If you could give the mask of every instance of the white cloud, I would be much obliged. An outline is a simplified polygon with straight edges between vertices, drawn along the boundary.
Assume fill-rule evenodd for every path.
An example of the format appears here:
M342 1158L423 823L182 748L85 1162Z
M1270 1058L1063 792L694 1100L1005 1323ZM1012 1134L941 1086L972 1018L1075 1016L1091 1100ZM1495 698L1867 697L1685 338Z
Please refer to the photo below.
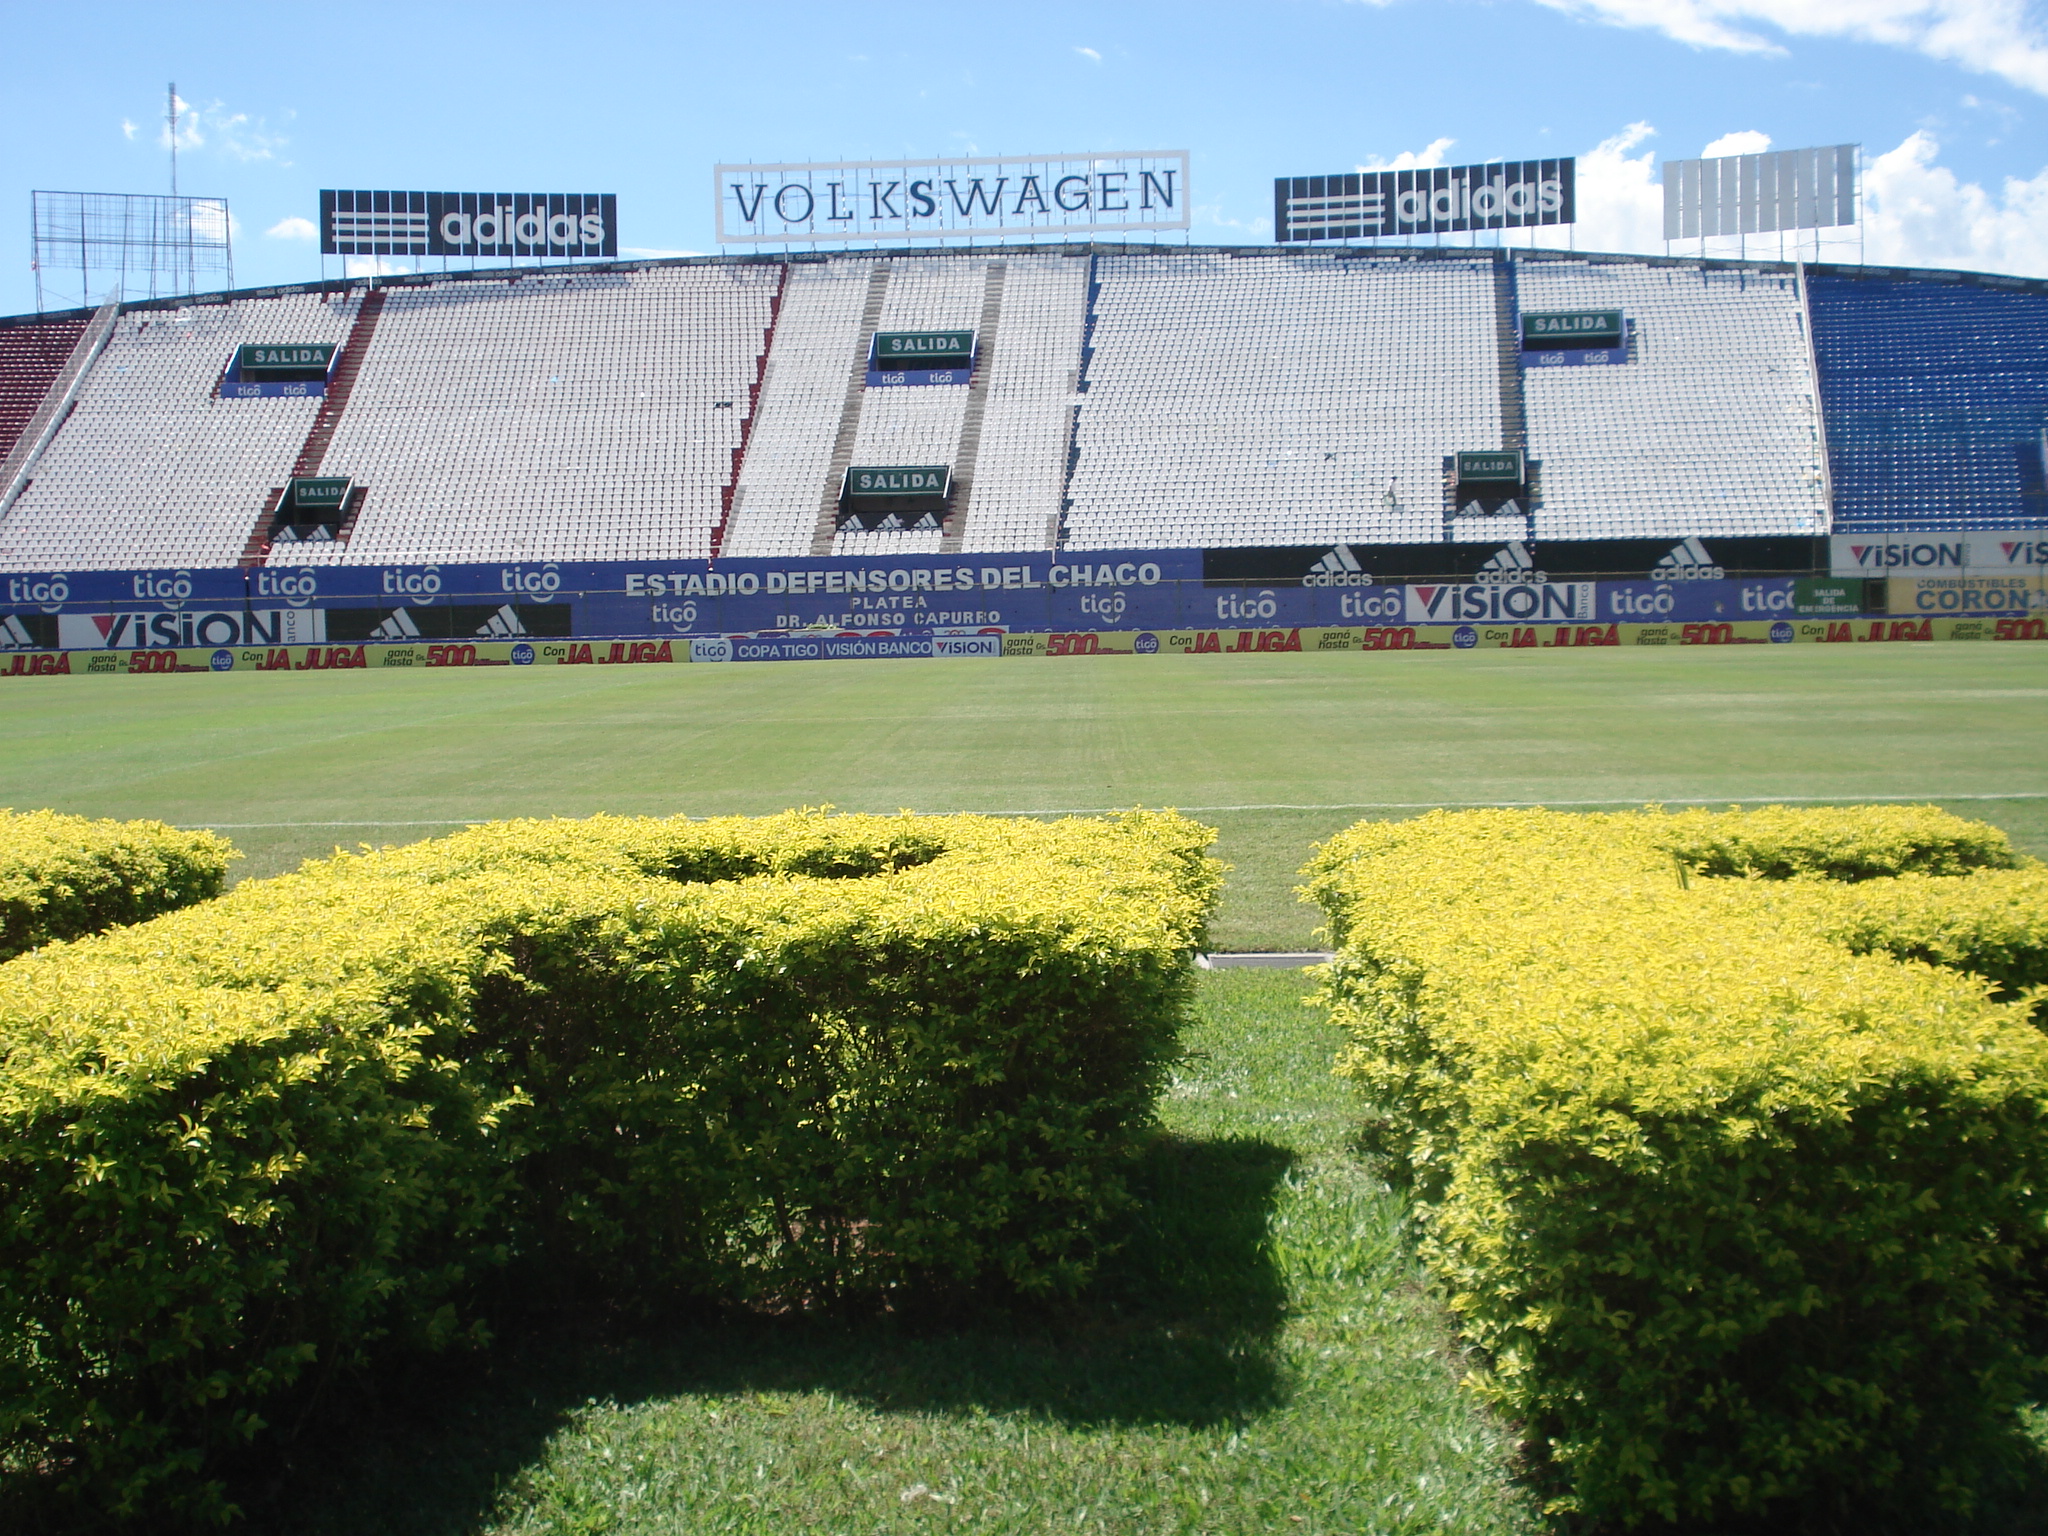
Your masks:
M1875 265L1951 268L2048 277L2048 165L2031 179L2009 177L1996 189L1963 180L1939 161L1940 143L1923 130L1911 135L1895 149L1866 161L1864 183L1864 259ZM1577 158L1577 247L1588 250L1659 254L1666 250L1662 235L1663 190L1654 152L1641 146L1656 130L1639 121ZM1706 146L1708 155L1751 152L1769 145L1762 135L1748 131L1726 134ZM1821 231L1821 257L1829 261L1853 260L1851 228ZM1776 255L1774 235L1750 239L1751 255ZM1732 242L1712 242L1710 254L1733 255L1738 247ZM1698 247L1690 242L1673 250L1680 255Z
M1901 48L2001 78L2035 92L2048 94L2048 34L2024 0L1537 0L1549 8L1617 26L1654 30L1689 46L1752 53L1782 53L1782 45L1743 24L1763 23L1787 36L1837 37Z
M1372 157L1355 167L1360 172L1429 168L1444 165L1447 152L1457 143L1455 139L1446 137L1433 140L1422 151L1403 151L1391 159Z
M1101 53L1092 48L1077 45L1072 51L1097 65L1102 64L1103 60Z
M1893 150L1867 162L1864 203L1866 259L1876 264L1959 268L2048 277L2048 167L2031 179L2007 178L1997 192L1959 179L1953 171L1936 163L1940 145L1929 133L1916 132Z
M181 153L201 150L211 144L217 152L240 162L273 162L288 168L291 162L280 159L280 153L290 142L288 138L270 130L266 121L241 112L230 112L220 100L200 106L175 96L177 119L177 146ZM155 141L160 148L169 149L171 142L171 124L160 117ZM131 139L136 138L134 123L123 121L124 133Z
M1759 131L1749 130L1725 134L1707 144L1701 152L1702 158L1717 158L1741 155L1759 154L1769 149L1773 141L1770 136Z
M357 277L401 275L414 271L410 265L385 257L344 256L342 260L344 277Z
M1648 122L1638 121L1577 158L1576 179L1577 225L1574 242L1583 249L1662 253L1663 191L1657 176L1654 150L1644 150L1639 156L1628 153L1657 132Z
M136 138L137 130L137 125L131 120L124 119L121 126L124 137L132 141Z
M267 238L303 241L311 241L317 238L318 232L316 225L305 217L291 216L280 221L265 232Z

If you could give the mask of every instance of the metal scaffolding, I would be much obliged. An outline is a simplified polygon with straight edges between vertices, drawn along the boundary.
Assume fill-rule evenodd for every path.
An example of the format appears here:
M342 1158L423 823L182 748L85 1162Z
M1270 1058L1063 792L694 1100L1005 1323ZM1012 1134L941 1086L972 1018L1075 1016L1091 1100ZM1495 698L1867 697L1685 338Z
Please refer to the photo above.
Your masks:
M108 299L127 300L170 297L233 287L230 216L225 199L131 194L32 191L31 234L38 311L91 306Z

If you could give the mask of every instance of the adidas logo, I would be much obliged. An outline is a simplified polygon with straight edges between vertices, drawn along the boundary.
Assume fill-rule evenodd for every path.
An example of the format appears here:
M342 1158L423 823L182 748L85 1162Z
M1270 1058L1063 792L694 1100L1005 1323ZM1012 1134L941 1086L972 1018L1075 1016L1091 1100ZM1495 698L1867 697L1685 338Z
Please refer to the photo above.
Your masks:
M1715 563L1696 537L1689 537L1669 550L1648 573L1651 580L1661 581L1725 580L1725 570Z
M1476 499L1470 501L1458 509L1457 516L1525 516L1525 509L1517 498L1509 498L1497 506L1489 509Z
M36 648L36 642L16 615L7 615L0 623L0 649Z
M1506 545L1480 566L1474 574L1474 580L1480 582L1538 583L1548 581L1547 574L1534 568L1532 558L1525 544L1519 540Z
M420 632L405 609L398 609L372 630L368 638L374 641L416 639L421 637Z
M500 637L524 636L528 634L512 605L504 605L498 609L476 633L481 636Z
M1302 579L1303 585L1310 587L1369 586L1373 584L1371 574L1362 568L1348 546L1339 543L1316 562Z

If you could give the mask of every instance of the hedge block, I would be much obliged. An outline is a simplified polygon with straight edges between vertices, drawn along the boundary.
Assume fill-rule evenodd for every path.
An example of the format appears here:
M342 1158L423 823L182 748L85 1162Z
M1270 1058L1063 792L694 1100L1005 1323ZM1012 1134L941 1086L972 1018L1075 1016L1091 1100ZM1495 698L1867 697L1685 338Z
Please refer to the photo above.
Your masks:
M791 1306L963 1285L1054 1295L1082 1284L1126 1195L1123 1171L1172 1055L1220 868L1203 855L1212 833L1170 813L1049 823L797 813L765 819L502 822L404 849L329 859L179 914L0 965L0 1318L0 1466L50 1468L118 1512L206 1499L202 1477L217 1450L259 1432L264 1398L383 1349L439 1347L480 1334L479 1286L500 1274Z
M1483 1361L1471 1384L1528 1427L1560 1511L1610 1523L1828 1520L1860 1499L1965 1507L1991 1446L2039 1384L2025 1301L2048 1219L2048 1040L1993 985L2040 967L2039 869L1986 869L2013 860L2001 837L1925 807L1877 813L1860 839L1851 813L1579 816L1538 811L1445 813L1353 828L1324 845L1306 873L1340 947L1323 996L1353 1042L1340 1068L1366 1091L1379 1143L1414 1188L1424 1251Z
M134 923L220 895L229 861L240 856L228 841L211 832L179 830L154 821L117 822L43 811L27 813L0 810L0 961L55 940L79 938L119 924Z

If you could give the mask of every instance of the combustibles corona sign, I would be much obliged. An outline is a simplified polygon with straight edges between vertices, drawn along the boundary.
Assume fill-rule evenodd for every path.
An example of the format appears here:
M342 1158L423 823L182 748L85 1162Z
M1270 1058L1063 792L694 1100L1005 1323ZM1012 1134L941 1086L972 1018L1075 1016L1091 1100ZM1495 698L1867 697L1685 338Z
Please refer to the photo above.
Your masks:
M1190 225L1189 154L1182 150L1111 154L716 166L714 176L718 243L850 241L932 241L1026 234L1054 240L1094 232L1185 229Z

